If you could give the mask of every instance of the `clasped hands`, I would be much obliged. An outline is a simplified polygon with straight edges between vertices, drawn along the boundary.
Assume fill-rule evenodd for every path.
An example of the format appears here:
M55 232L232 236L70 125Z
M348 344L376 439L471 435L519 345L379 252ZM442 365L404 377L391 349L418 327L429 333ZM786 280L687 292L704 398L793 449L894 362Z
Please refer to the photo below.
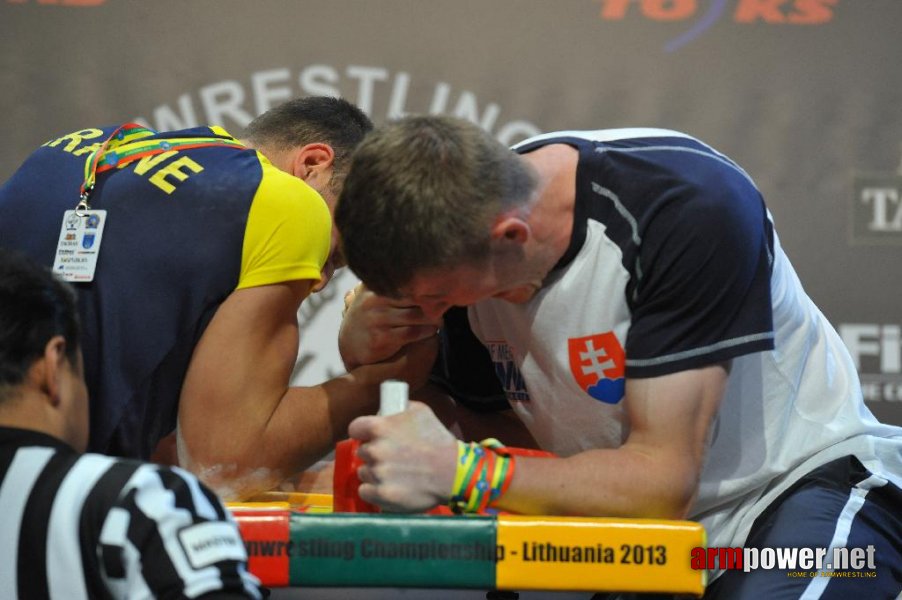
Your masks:
M457 439L438 419L429 407L419 402L411 402L408 411L388 417L368 416L358 417L349 425L349 436L360 441L358 455L364 463L358 470L360 498L392 512L419 512L447 502L456 472ZM426 371L419 373L411 387L412 392L425 383L437 349L437 332L441 326L440 320L428 320L419 307L376 295L360 284L345 295L343 319L339 335L339 351L348 370L363 365L394 360L400 355L408 354L408 361L422 367L428 361Z

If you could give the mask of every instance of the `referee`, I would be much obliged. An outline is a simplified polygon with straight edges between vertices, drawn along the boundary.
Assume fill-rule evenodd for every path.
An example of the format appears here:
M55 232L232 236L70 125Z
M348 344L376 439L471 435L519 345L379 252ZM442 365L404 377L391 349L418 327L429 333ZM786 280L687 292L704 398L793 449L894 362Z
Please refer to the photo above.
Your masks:
M246 571L246 553L237 528L216 496L185 471L92 454L83 454L88 438L88 401L78 340L75 298L70 288L37 265L0 250L0 516L0 598L150 598L261 598L257 580Z

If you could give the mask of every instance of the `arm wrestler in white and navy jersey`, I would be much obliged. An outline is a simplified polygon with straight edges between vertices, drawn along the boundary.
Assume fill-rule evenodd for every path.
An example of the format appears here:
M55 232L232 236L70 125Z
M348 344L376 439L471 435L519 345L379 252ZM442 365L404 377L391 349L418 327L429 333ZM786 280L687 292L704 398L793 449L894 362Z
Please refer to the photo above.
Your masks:
M806 294L780 244L762 196L748 174L731 159L689 135L659 128L556 132L527 140L510 151L472 124L440 117L413 117L382 127L358 149L335 214L349 264L371 291L394 299L378 303L368 291L351 301L340 346L351 364L379 358L374 338L388 356L411 329L444 318L441 380L459 403L505 401L543 449L555 452L561 459L519 459L510 484L493 505L519 513L696 519L705 525L710 547L811 548L874 548L875 576L790 578L784 569L717 572L707 598L811 598L896 597L902 578L902 429L879 423L865 407L854 365L836 332ZM398 510L420 509L448 501L455 480L456 441L420 404L406 414L388 418L365 417L352 422L350 434L362 441L361 498Z
M81 454L88 437L88 402L78 343L74 293L45 269L0 250L0 514L4 515L0 527L0 596L28 599L135 598L260 598L259 582L246 571L246 553L237 527L217 497L192 475L182 470L92 454Z

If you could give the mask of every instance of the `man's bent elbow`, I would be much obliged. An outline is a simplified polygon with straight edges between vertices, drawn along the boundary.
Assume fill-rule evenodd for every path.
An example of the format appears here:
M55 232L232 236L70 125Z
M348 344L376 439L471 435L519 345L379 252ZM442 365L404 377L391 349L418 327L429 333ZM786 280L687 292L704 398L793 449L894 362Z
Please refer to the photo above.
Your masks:
M280 471L265 467L243 467L235 463L194 463L188 467L196 476L221 497L225 501L242 501L275 488L283 481L284 476Z
M699 480L697 471L693 468L685 469L672 465L663 471L658 471L658 475L654 485L646 489L644 496L641 500L637 498L636 506L642 513L635 516L645 518L654 518L672 520L684 520L689 516L697 496Z
M690 514L698 492L698 477L688 477L676 483L666 493L664 501L664 510L665 514L661 518L676 520L686 520Z
M275 488L285 477L281 470L267 466L249 462L248 458L255 453L236 452L230 443L215 447L202 447L194 448L179 436L177 445L179 464L194 474L225 501L236 501L245 500L260 493Z

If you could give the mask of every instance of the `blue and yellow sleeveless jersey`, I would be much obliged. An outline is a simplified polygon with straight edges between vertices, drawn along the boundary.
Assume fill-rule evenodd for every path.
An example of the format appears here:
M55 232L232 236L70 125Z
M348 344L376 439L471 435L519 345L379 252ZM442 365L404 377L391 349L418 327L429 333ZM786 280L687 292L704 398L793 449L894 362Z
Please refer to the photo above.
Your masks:
M86 378L91 400L91 429L90 450L124 456L147 458L159 439L175 428L180 390L194 348L217 308L234 290L292 280L318 280L330 247L331 221L327 206L319 195L299 179L277 169L258 152L241 147L208 146L152 155L99 175L90 208L108 211L94 282L77 284ZM117 128L106 127L78 131L45 143L20 168L0 189L0 246L19 250L51 267L64 212L77 206L86 157ZM203 127L157 134L149 139L215 138L235 142L223 129Z

